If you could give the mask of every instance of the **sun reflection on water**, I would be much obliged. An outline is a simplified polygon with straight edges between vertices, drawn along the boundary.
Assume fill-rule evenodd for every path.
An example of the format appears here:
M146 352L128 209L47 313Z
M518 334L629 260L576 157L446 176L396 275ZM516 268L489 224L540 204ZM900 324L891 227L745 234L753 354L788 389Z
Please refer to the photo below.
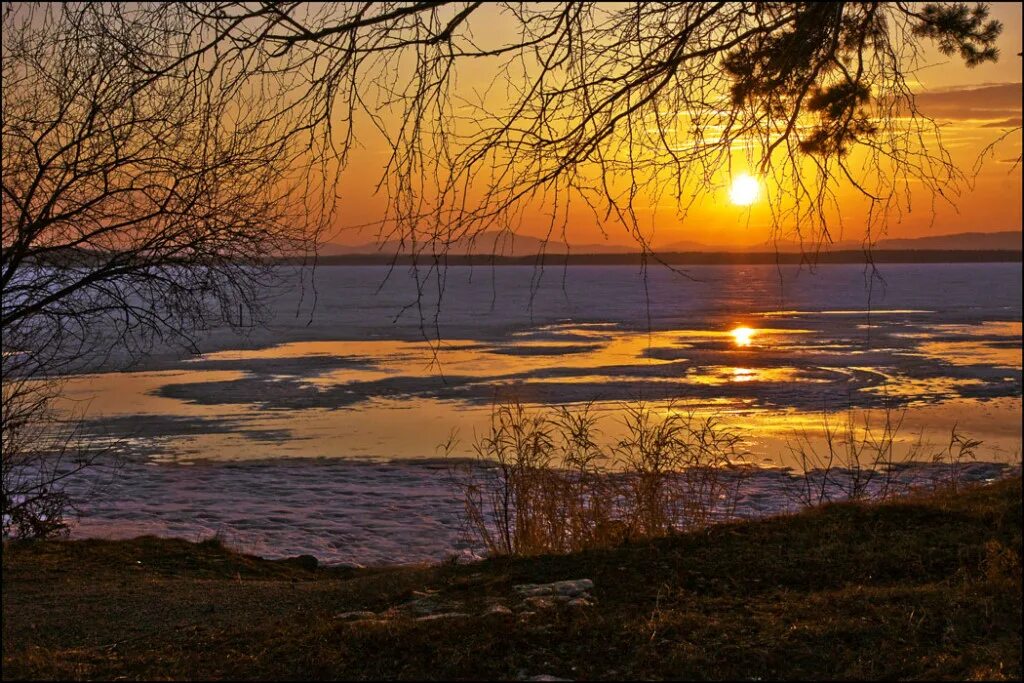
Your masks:
M741 347L747 347L751 345L752 339L756 333L754 329L742 326L731 330L730 334L733 336L735 344Z
M432 458L434 444L446 441L454 424L463 435L486 430L491 413L488 402L495 391L523 391L522 400L539 404L583 403L597 395L596 409L616 412L632 397L662 401L718 416L748 430L758 453L779 463L788 458L787 441L794 429L821 422L820 406L809 400L820 384L823 397L855 394L874 404L880 395L913 406L917 426L942 427L969 414L971 432L1008 460L1020 444L1020 394L1003 399L1001 385L1019 386L1019 323L986 323L982 340L968 336L975 327L942 327L912 341L900 341L907 327L890 334L889 344L858 349L844 331L818 335L812 329L777 326L748 327L739 321L756 319L749 313L722 326L641 331L572 323L519 335L509 342L453 338L438 347L417 340L330 340L287 342L271 347L215 351L170 369L68 377L63 401L57 408L70 412L87 400L99 427L124 430L132 439L144 423L139 452L158 461L300 457ZM925 364L934 357L946 361L934 368ZM397 421L405 427L396 435Z

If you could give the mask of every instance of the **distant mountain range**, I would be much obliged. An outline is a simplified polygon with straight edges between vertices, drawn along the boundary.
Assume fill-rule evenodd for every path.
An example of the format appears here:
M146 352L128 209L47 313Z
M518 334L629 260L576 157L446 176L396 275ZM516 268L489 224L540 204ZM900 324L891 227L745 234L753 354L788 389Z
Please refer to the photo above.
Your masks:
M454 241L447 250L448 255L495 255L513 257L531 256L539 254L542 249L548 254L595 254L626 253L638 251L621 245L599 244L572 244L569 249L564 241L551 240L545 245L542 239L525 235L515 235L505 232L492 231L482 233L471 239L462 238ZM319 253L324 256L357 254L366 255L393 255L397 253L409 254L410 250L407 245L402 249L398 240L390 240L380 244L373 243L351 246L328 243L321 246Z
M621 245L605 244L570 244L552 239L545 244L541 239L531 236L497 232L485 232L471 240L461 239L452 243L447 250L448 256L486 256L521 257L534 256L542 252L548 255L622 254L637 253L638 249ZM999 232L969 232L914 238L896 238L879 240L873 244L873 251L1022 251L1022 231L1004 231ZM790 241L739 246L717 246L691 241L677 241L662 245L654 244L656 253L741 253L764 252L800 253L816 251L816 244ZM408 247L401 249L398 241L391 240L380 244L371 243L352 246L329 243L322 245L319 252L321 256L363 255L390 256L399 253L407 255L410 251ZM863 251L866 245L860 240L845 240L820 247L820 252Z
M876 241L872 246L873 250L905 250L982 251L999 250L1020 251L1022 247L1022 231L1003 231L986 233L980 232L969 232L913 238L887 238ZM695 251L712 252L735 252L739 253L772 251L789 252L814 251L816 243L800 243L796 241L780 241L776 244L764 243L735 247L715 247L694 242L684 242L669 243L658 250L666 253ZM821 251L853 251L864 250L866 245L861 240L844 240L821 246Z

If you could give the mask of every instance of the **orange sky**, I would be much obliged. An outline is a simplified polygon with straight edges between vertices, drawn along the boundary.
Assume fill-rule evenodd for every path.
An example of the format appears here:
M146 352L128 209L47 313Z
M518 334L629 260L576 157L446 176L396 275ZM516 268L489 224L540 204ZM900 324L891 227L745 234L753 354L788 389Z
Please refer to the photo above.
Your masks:
M1021 125L1021 9L1020 3L993 4L992 16L1002 21L1005 28L998 42L1000 61L969 69L957 59L928 48L919 70L912 77L921 111L942 123L943 142L959 167L973 177L949 203L933 203L932 193L912 184L909 213L904 205L898 215L889 214L887 237L912 237L970 231L1021 230L1022 220L1021 167L1011 164L1021 153L1021 132L1014 133L995 146L975 176L973 172L983 148L997 140L1006 129ZM746 209L732 205L728 199L728 179L723 173L715 186L707 187L682 220L673 201L639 203L637 215L647 236L655 246L690 240L715 246L737 246L769 242L772 222L768 204L762 199ZM373 194L385 157L383 148L370 144L356 152L339 188L342 199L339 227L370 223L383 217L383 198ZM568 235L571 244L597 243L631 245L630 237L621 226L610 225L607 238L603 237L592 213L581 206L569 214ZM834 239L863 239L867 202L846 184L837 193L843 222L831 221ZM360 244L374 241L374 231L342 228L330 241L346 244ZM520 234L543 235L547 227L547 218L526 212ZM746 170L741 155L734 156L734 172ZM495 23L488 30L501 31ZM472 81L475 73L462 80Z

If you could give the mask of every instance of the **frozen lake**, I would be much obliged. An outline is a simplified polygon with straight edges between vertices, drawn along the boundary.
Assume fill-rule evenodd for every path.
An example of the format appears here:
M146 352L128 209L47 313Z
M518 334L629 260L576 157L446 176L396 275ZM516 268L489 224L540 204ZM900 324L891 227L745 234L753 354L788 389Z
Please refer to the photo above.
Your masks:
M377 562L434 559L457 550L457 497L432 459L454 429L460 441L454 455L467 455L495 400L514 397L532 405L595 402L614 438L617 405L640 400L717 416L742 431L751 464L784 468L795 432L820 428L823 413L869 410L876 416L885 404L906 411L901 440L945 442L953 425L983 443L978 459L996 463L1019 463L1021 436L1021 263L883 265L878 278L858 265L826 265L815 270L751 265L690 267L684 276L656 267L643 274L632 266L449 268L442 277L374 267L324 266L315 271L315 295L286 293L269 302L267 326L244 336L218 329L203 337L198 358L163 350L127 372L99 372L70 379L67 405L85 412L93 438L118 440L128 463L114 486L85 510L76 534L125 535L151 531L195 538L219 531L267 554L309 552L334 561ZM751 515L781 508L768 504L749 509Z

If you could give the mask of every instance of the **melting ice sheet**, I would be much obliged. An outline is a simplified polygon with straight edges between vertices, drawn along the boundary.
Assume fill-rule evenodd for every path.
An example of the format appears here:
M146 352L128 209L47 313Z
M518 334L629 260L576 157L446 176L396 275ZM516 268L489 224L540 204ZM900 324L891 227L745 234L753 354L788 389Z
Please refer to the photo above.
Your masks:
M870 344L855 327L822 324L836 318L802 315L786 329L777 315L742 344L726 329L678 329L644 332L563 323L522 331L501 341L458 339L436 344L398 340L374 340L291 342L254 350L222 351L183 361L170 369L73 377L64 388L73 405L89 405L87 428L98 438L122 439L135 453L162 460L369 456L383 458L433 457L455 429L467 454L474 435L486 430L493 401L512 398L540 406L594 402L594 410L611 416L601 428L615 434L615 414L623 402L645 401L660 410L676 409L715 417L741 430L758 459L785 466L786 440L795 432L821 428L822 414L851 409L879 412L887 404L906 410L904 437L915 438L922 430L942 439L954 424L984 442L993 459L1012 457L1020 446L1020 323L943 330L921 321L901 319L896 329L874 328Z
M909 445L920 437L941 447L953 426L983 442L980 461L1019 463L1021 438L1021 264L883 265L881 282L860 266L822 266L812 273L792 267L756 266L694 267L686 279L659 268L648 271L647 280L633 267L577 267L536 272L533 268L449 269L439 310L429 299L397 316L414 296L413 281L400 271L384 282L384 268L323 267L317 270L318 308L296 317L303 303L287 292L270 303L270 324L247 337L216 329L199 341L204 356L185 358L163 349L130 372L98 372L68 379L66 409L86 417L85 429L97 443L118 443L131 471L81 522L77 534L129 533L128 528L188 535L223 530L252 540L262 553L285 554L301 547L329 554L331 541L368 561L400 557L399 546L455 547L429 538L451 538L450 494L406 470L392 473L350 465L353 459L397 460L433 458L454 429L459 433L455 455L468 455L475 434L486 429L494 399L514 397L534 406L594 402L608 439L615 439L620 402L644 400L660 411L674 408L717 417L741 431L752 462L760 466L793 466L787 446L795 433L820 431L823 415L867 410L878 419L884 404L907 410L900 438ZM205 501L197 486L228 492L223 509L245 511L233 518L210 500L203 513L181 506L180 490ZM416 312L440 310L437 329ZM318 539L292 543L289 528ZM423 340L424 333L440 332L442 342Z

